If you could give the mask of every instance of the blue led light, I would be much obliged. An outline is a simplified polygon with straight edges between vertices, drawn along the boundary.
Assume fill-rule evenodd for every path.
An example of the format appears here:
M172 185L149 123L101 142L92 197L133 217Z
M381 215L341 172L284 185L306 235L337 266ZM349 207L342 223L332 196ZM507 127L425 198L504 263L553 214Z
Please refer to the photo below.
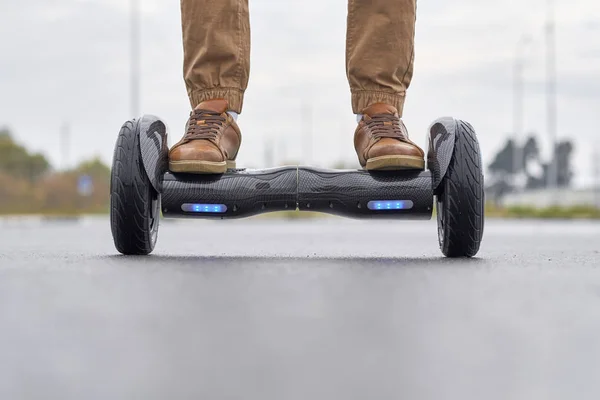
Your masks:
M387 211L400 210L405 210L413 208L413 202L410 200L376 200L374 201L368 201L367 207L371 210Z
M181 208L184 212L201 213L225 213L227 210L227 206L223 204L196 204L186 203L181 206Z

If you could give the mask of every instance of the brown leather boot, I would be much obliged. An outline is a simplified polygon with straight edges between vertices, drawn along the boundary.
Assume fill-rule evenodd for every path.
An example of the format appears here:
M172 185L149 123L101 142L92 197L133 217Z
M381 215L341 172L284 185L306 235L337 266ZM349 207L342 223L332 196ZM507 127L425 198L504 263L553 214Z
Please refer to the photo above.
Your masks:
M227 112L228 102L222 99L204 101L199 104L191 114L186 127L186 132L183 138L171 148L169 155L169 167L172 172L204 174L212 174L225 173L227 169L236 167L235 161L241 142L241 132L235 121Z
M354 141L355 148L361 165L368 170L379 170L424 169L424 151L408 139L407 129L399 117L397 110L392 106L381 103L377 103L368 107L362 112L363 116L355 132Z

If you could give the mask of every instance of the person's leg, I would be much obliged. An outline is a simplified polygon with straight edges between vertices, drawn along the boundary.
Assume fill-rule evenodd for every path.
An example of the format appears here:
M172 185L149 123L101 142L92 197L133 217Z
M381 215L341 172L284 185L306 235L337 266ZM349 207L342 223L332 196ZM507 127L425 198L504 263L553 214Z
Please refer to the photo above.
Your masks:
M366 108L375 103L386 103L396 108L401 117L406 91L410 84L413 75L415 23L416 17L416 0L349 0L347 28L346 69L352 95L352 106L355 114L359 114Z
M355 133L355 147L361 164L368 169L385 169L424 168L423 151L408 139L408 134L401 120L406 92L412 79L414 58L414 40L416 13L416 0L349 0L348 15L346 61L346 70L351 90L353 112L359 115L359 125Z
M192 108L204 101L221 98L227 100L231 111L241 113L243 102L243 95L248 83L250 64L250 34L248 0L181 0L184 56L184 77Z
M241 141L241 134L235 119L242 110L244 92L248 83L249 74L250 36L248 0L181 0L184 54L184 76L188 94L193 110L187 125L184 137L171 148L169 166L171 171L191 173L223 173L229 168L235 168L235 162Z

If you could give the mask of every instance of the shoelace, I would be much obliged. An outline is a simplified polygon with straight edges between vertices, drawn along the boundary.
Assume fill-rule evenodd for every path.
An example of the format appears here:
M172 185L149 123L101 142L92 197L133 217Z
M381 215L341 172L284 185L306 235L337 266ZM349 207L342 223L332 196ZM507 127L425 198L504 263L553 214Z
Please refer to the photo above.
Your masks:
M186 140L204 139L215 140L217 137L219 132L226 120L220 113L208 110L197 109L192 112L188 123L188 128L185 137Z
M407 138L405 133L400 125L401 123L399 118L392 114L374 114L369 120L365 119L365 124L375 138L394 138L402 140L406 140Z

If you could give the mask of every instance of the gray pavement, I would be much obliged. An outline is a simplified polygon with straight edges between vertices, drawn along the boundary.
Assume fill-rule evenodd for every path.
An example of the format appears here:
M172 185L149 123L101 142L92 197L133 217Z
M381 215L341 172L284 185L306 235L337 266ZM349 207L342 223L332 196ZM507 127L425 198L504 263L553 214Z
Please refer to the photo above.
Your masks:
M322 220L284 221L265 219L240 221L163 223L154 256L130 259L115 254L107 220L90 219L77 224L0 221L0 399L471 399L598 399L600 394L600 223L584 222L488 221L481 253L475 260L448 260L440 257L434 223L364 222L331 218Z

